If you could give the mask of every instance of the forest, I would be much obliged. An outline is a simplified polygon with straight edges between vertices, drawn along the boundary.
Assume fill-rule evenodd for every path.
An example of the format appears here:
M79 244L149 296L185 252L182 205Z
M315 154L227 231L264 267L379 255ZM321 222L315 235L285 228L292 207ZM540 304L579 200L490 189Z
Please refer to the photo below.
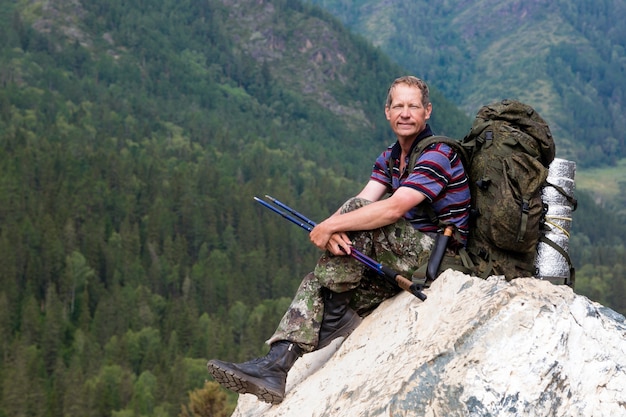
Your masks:
M315 219L322 219L355 193L368 175L374 158L391 140L381 109L387 84L405 71L320 10L294 2L274 2L275 19L284 22L313 22L330 30L351 59L331 83L338 102L351 105L366 115L367 124L352 124L284 80L276 68L286 62L259 64L236 43L228 9L221 1L183 2L146 0L84 3L59 2L64 8L52 10L40 2L18 3L0 0L0 291L0 416L55 416L98 417L227 415L237 398L208 383L207 359L243 360L265 352L264 340L272 333L302 277L321 253L311 246L305 233L254 203L253 195L272 194ZM581 193L569 250L577 265L577 291L621 313L626 312L624 221L613 211L597 206L592 198ZM459 137L471 122L458 111L432 121L436 131ZM436 90L433 99L441 109L451 105ZM203 414L198 405L212 406L212 414ZM312 70L300 61L303 73Z
M477 111L480 105L502 98L515 98L537 106L544 118L550 121L553 133L563 141L572 141L574 146L561 149L561 156L575 160L579 167L614 165L626 156L626 62L626 30L622 22L626 19L626 7L621 0L563 0L526 2L517 0L479 1L450 0L435 3L425 0L416 0L410 3L392 2L380 8L380 1L307 0L323 7L355 31L371 41L398 63L430 80L449 99L470 113Z

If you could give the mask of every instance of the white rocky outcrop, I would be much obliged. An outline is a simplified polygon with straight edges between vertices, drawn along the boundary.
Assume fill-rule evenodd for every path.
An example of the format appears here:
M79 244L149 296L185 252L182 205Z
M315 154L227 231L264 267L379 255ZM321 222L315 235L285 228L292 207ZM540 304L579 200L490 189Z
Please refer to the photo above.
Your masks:
M301 417L446 416L528 416L607 417L626 416L626 324L623 316L573 292L570 288L531 278L509 282L497 277L483 280L448 270L426 291L428 298L424 303L404 292L384 303L362 322L361 326L341 344L335 343L323 350L306 355L298 361L289 374L286 398L281 404L273 406L259 401L253 395L241 395L233 416L238 417Z

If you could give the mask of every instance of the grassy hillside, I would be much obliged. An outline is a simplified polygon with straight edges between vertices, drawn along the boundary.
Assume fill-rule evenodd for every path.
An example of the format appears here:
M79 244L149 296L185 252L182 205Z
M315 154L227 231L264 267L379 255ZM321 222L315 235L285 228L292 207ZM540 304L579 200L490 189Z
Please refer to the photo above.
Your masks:
M576 187L580 190L584 190L592 195L597 203L603 205L607 205L613 209L626 220L626 200L625 196L626 186L626 160L620 160L617 165L611 167L587 169L576 173Z

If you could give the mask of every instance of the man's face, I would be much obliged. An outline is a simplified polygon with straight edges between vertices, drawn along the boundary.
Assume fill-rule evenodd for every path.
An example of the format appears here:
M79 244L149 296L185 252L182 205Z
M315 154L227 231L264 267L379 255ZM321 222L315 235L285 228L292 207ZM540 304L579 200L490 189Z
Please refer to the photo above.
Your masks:
M432 105L430 104L425 108L422 103L422 94L419 88L410 86L405 84L398 84L392 90L391 94L392 98L390 106L385 108L385 115L392 129L397 136L399 140L405 139L412 140L424 129L432 111Z

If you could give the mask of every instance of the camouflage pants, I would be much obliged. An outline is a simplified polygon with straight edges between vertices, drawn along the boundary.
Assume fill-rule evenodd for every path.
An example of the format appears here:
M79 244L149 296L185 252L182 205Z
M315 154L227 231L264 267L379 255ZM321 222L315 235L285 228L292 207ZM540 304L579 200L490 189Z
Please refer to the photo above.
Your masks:
M385 300L397 294L400 290L375 272L349 256L334 256L327 251L320 258L314 271L305 276L289 308L280 322L274 334L266 343L270 344L280 340L288 340L299 344L305 352L313 351L317 345L323 315L324 303L321 288L325 287L335 292L355 290L350 306L361 315L367 314ZM395 223L378 229L349 233L354 247L364 254L408 277L421 265L425 263L433 239L416 230L406 221L402 219ZM342 213L357 209L370 203L366 200L354 198L347 201L341 208Z

